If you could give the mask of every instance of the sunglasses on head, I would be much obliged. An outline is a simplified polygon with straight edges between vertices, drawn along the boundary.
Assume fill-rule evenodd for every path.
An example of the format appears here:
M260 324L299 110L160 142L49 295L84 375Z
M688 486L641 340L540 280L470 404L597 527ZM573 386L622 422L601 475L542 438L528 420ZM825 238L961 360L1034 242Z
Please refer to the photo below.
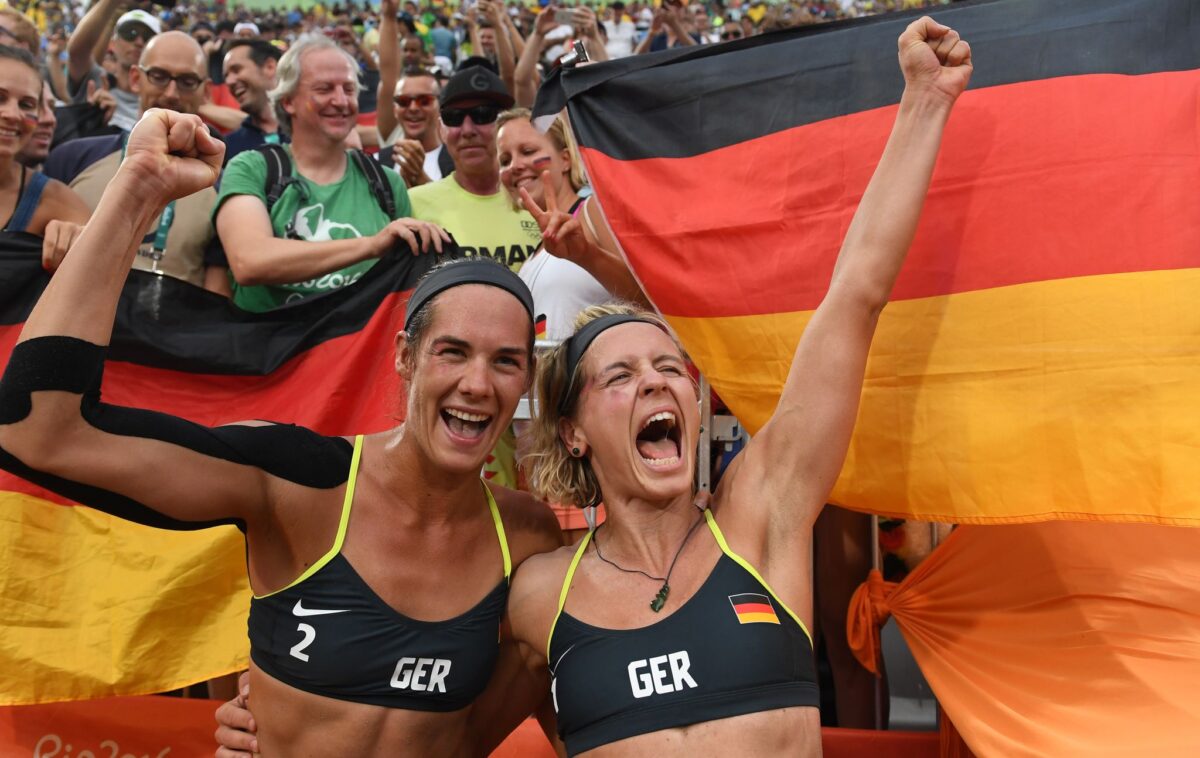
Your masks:
M187 93L196 91L203 83L204 79L192 73L186 73L178 75L173 75L164 69L156 67L147 68L139 66L139 69L152 86L162 89L166 89L173 80L179 91Z
M486 125L495 122L501 110L498 106L491 105L480 105L468 109L448 108L441 108L441 119L446 126L453 127L461 126L464 122L466 117L470 116L475 125Z
M148 41L156 35L150 28L138 23L129 23L124 25L117 30L117 34L119 38L127 42L131 42L140 37L144 43Z
M413 96L396 96L393 100L396 105L402 109L407 109L414 103L421 108L427 108L434 104L436 100L435 95L425 94Z

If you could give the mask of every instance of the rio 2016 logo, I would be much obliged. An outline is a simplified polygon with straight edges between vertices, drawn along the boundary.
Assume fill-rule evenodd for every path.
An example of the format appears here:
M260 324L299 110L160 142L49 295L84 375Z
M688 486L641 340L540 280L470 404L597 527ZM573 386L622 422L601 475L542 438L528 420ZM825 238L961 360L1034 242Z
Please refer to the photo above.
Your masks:
M69 743L65 743L58 734L46 734L39 739L34 749L33 758L167 758L171 751L171 747L166 747L153 756L148 754L136 755L128 752L122 753L120 747L115 740L106 740L99 744L99 755L88 748L73 753L74 746Z

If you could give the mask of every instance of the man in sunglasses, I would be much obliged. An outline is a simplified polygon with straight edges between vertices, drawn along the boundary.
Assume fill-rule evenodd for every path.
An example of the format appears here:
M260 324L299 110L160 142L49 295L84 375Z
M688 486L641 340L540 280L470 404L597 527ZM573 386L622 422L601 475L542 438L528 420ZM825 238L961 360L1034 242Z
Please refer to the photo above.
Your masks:
M206 265L204 256L213 235L209 215L217 196L211 187L172 203L152 228L135 259L134 268L160 272L218 292L230 292L223 267ZM207 59L199 44L185 32L173 31L154 36L144 48L139 63L129 70L129 84L139 101L134 121L147 109L160 108L195 115L208 96ZM71 140L52 150L45 164L44 173L69 185L94 210L124 157L127 132L117 134Z
M98 0L90 8L68 40L68 97L75 103L87 102L89 94L88 82L92 82L92 92L110 88L117 106L109 124L129 131L140 116L139 100L130 83L130 72L137 64L149 41L161 32L161 24L158 18L142 10L131 10L118 17L114 28L110 25L125 4L125 0ZM94 53L111 27L114 31L109 45L116 58L118 68L112 77L94 61Z
M240 126L225 137L226 147L225 164L239 153L269 143L277 144L287 141L287 136L282 133L267 94L277 83L277 65L283 51L265 40L237 40L232 42L224 61L224 81L241 109L246 115Z
M515 208L500 184L496 137L496 121L501 110L512 107L514 100L496 74L480 65L461 69L449 80L440 95L441 139L454 162L455 170L443 179L413 189L410 195L415 217L438 224L452 234L465 254L491 257L516 271L536 250L541 240L539 226L527 212Z
M381 109L379 122L381 135L385 125L396 124L383 142L384 146L377 155L381 164L394 168L404 178L407 186L411 188L441 179L453 169L453 163L442 142L440 131L439 96L441 87L431 73L418 70L405 73L396 85L392 111L393 120L385 120Z

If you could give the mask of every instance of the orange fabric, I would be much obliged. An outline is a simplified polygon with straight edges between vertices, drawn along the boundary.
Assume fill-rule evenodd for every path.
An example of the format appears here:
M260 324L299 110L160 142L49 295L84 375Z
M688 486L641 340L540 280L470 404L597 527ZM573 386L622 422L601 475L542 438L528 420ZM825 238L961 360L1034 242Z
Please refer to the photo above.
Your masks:
M584 509L571 505L549 504L557 519L562 530L570 530L587 529L588 525L584 513ZM597 516L596 520L597 526L605 522L605 511L602 503L597 509Z
M966 744L961 735L957 730L952 721L939 704L938 708L939 742L939 758L975 758L974 754Z
M1033 756L1142 756L1194 758L1200 749L1200 530L1156 525L1089 522L1049 522L1036 524L960 527L892 592L886 603L945 710L971 749L982 758Z
M894 582L885 581L879 569L871 569L867 579L853 592L848 611L846 632L849 645L856 658L865 668L876 676L880 676L880 630L891 614L888 604L888 598L898 585Z

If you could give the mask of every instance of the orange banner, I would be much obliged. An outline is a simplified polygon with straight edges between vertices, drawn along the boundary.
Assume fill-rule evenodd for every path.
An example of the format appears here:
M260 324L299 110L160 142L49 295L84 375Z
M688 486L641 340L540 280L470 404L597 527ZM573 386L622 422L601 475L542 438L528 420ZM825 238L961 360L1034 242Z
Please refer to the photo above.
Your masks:
M972 751L982 758L1050 756L1153 756L1157 758L1195 758L1200 752L1200 530L1140 524L1051 522L1034 524L959 528L897 587L877 583L857 595L851 619L860 633L871 620L881 623L888 612L895 618L942 706ZM866 634L853 634L865 659L874 657Z
M0 707L0 756L7 758L211 758L216 748L213 738L216 701L154 696L144 696L31 706ZM822 729L822 739L825 758L855 758L884 755L890 758L936 758L938 741L937 733L877 732L847 729ZM524 722L492 754L491 758L555 758L555 753L532 717Z

